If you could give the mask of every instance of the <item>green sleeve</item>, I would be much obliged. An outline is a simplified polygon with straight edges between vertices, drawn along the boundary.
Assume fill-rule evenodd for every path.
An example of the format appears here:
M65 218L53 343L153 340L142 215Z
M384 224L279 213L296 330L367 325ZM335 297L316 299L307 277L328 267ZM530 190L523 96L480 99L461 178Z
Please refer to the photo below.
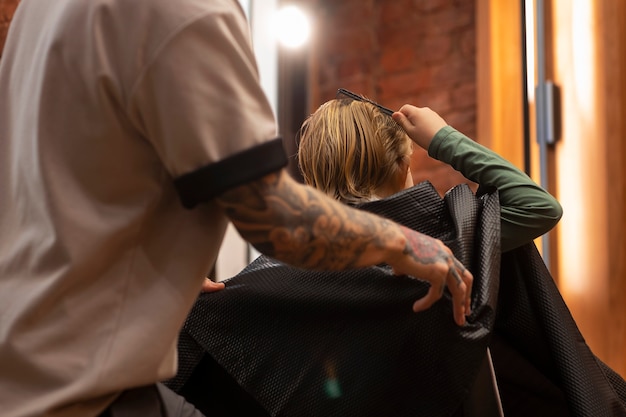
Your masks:
M435 135L428 150L430 156L448 164L467 178L480 186L479 190L486 188L496 188L499 192L501 211L501 238L502 252L513 249L531 241L552 229L561 218L562 208L558 201L518 168L494 152L470 139L450 126L446 126Z

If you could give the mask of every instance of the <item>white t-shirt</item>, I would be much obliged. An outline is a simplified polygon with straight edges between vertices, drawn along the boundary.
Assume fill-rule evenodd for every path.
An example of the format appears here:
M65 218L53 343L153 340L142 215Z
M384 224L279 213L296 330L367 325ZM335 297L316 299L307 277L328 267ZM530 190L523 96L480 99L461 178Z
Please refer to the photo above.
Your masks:
M3 417L26 416L96 416L125 388L150 384L176 374L176 341L179 330L218 251L228 219L212 199L222 191L282 168L286 161L272 111L260 87L245 16L235 0L21 0L13 20L0 64L0 413Z

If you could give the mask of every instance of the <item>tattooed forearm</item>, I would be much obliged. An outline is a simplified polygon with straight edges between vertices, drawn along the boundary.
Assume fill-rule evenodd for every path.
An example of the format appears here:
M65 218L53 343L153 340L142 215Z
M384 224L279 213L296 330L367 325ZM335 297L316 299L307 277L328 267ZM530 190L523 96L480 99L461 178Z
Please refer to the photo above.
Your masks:
M371 255L381 256L381 248L394 247L404 243L404 238L397 225L385 219L346 206L328 198L312 188L300 186L285 173L267 176L262 179L227 192L218 199L220 203L242 236L263 253L290 264L307 268L324 269L342 269L373 264Z
M285 173L278 173L228 191L219 197L218 201L243 237L265 254L292 265L310 269L337 270L375 265L384 262L390 264L395 273L408 275L428 281L431 285L426 295L413 303L413 312L423 311L441 298L446 286L452 291L455 321L460 325L465 324L465 314L470 311L470 297L473 277L442 242L375 215L349 207L327 197L315 189L298 184Z

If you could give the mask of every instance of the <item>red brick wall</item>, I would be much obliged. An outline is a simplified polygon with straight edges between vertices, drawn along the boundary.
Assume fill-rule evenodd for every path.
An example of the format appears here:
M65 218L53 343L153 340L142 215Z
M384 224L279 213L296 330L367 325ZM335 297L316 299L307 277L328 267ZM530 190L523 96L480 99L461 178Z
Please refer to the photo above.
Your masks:
M2 56L2 52L3 48L6 38L9 25L19 1L20 0L0 0L0 57Z
M314 46L312 53L311 104L315 107L334 96L337 88L343 87L362 94L394 110L406 103L430 107L439 113L451 125L474 139L476 129L475 5L471 0L318 0L312 9L316 21ZM451 168L428 157L419 149L413 156L419 167L412 173L416 182L429 178L441 194L457 183L468 181Z

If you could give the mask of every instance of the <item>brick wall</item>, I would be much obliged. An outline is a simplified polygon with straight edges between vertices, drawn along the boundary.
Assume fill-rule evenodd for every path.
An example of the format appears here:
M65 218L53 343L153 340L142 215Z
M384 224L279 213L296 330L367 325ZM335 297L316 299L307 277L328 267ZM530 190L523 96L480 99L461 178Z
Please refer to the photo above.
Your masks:
M314 107L333 97L338 87L343 87L362 94L390 108L398 108L405 103L431 107L451 125L474 139L476 128L475 6L472 0L316 0L316 7L311 7L316 19L316 38L312 51L311 102ZM462 176L448 166L429 158L424 151L416 150L414 157L418 169L413 172L415 181L430 180L441 194L459 182L467 182Z
M6 39L9 24L17 6L20 0L0 0L0 57L1 59L3 47Z

